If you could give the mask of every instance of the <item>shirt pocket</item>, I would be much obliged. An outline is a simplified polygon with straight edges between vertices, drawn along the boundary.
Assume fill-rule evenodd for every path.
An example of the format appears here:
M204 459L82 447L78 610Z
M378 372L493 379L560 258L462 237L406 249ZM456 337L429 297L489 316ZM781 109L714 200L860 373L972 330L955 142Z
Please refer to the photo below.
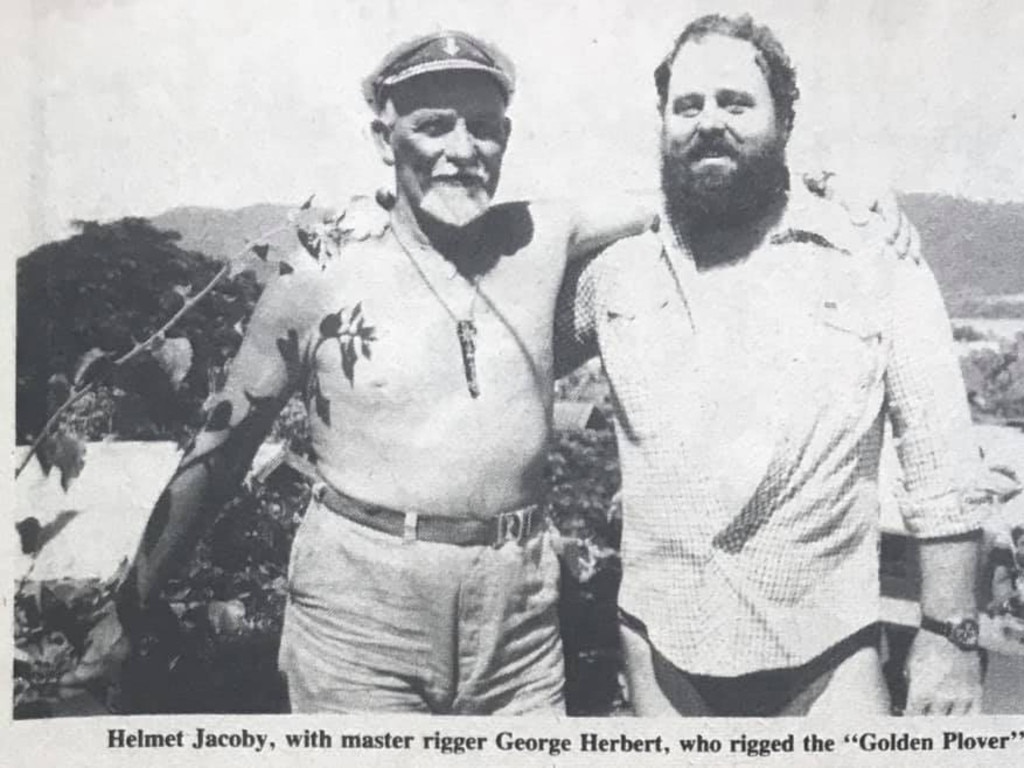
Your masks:
M601 354L605 364L615 368L625 367L627 381L637 376L646 378L654 372L647 369L656 360L662 360L669 349L669 319L672 315L669 298L663 294L632 291L621 291L600 307L600 340Z
M665 431L665 409L673 406L687 386L692 386L693 378L688 367L693 362L689 350L692 340L685 332L675 304L668 296L654 294L641 296L634 295L620 296L600 307L599 341L601 359L619 405L618 412L620 426L631 441L643 442Z
M654 289L637 286L627 288L620 286L614 294L605 298L603 305L604 318L608 323L617 324L629 323L646 318L656 317L668 307L671 297L659 287Z
M820 363L830 392L840 396L868 391L879 384L884 368L884 341L881 311L873 300L861 298L826 298L821 299L814 314L814 323L818 330Z

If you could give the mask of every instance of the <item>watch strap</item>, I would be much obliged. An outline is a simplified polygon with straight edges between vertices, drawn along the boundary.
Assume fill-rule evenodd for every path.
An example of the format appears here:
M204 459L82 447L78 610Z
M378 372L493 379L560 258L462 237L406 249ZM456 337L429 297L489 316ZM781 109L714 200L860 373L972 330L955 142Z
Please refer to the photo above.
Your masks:
M964 617L954 621L941 621L926 615L922 615L920 625L921 629L940 635L961 649L967 651L974 651L979 649L979 627L977 619L973 617Z
M953 628L953 622L945 621L941 621L926 615L922 615L920 623L920 628L927 631L940 635L949 639Z

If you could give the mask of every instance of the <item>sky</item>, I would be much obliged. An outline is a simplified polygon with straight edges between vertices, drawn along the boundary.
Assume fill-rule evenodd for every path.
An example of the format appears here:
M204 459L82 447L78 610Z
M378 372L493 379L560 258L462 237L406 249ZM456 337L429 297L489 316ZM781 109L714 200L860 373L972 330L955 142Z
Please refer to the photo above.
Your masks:
M867 0L708 1L610 0L569 2L509 0L296 0L284 2L210 0L20 0L5 6L0 42L4 46L7 141L2 204L16 219L1 247L15 256L69 232L69 220L155 214L180 204L237 207L258 202L299 202L313 192L326 204L389 182L370 140L368 113L358 85L390 47L413 35L448 28L464 29L497 43L518 65L518 85L511 111L513 131L502 182L501 196L564 197L610 190L651 188L657 184L657 115L651 73L685 23L703 13L748 11L775 30L797 66L801 93L790 156L796 167L833 169L858 182L997 200L1024 200L1024 6L1015 0L935 0L913 3Z

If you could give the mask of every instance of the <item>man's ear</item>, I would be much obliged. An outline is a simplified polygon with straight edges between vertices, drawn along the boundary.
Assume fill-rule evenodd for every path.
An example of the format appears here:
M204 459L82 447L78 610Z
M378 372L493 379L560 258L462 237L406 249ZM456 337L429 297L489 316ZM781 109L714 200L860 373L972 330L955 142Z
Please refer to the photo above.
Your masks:
M393 127L389 122L377 117L371 124L371 129L375 145L384 163L389 166L393 166L395 162L394 152L390 141L392 133Z
M511 134L512 126L512 122L510 118L506 117L503 120L504 135L504 139L507 146L509 138Z

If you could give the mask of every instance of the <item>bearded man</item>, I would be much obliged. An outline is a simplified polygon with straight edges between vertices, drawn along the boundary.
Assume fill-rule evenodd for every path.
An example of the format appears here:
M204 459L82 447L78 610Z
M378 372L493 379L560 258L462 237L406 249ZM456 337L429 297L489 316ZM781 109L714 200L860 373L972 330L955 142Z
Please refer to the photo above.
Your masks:
M103 673L127 653L130 638L166 577L185 558L202 525L231 493L284 403L297 391L305 397L319 482L292 547L280 661L293 711L422 712L449 714L562 714L564 673L557 614L559 570L543 505L546 457L553 402L554 312L566 265L624 236L642 232L655 216L651 203L631 198L587 206L522 202L493 203L512 126L506 111L514 90L514 67L496 48L464 32L441 32L407 42L391 51L363 84L378 152L394 173L396 195L385 234L350 246L321 270L295 270L267 288L257 306L223 391L214 398L206 424L153 511L129 575L119 592L118 607L95 628L87 657L67 682L78 682Z
M749 19L710 15L689 24L655 74L661 117L663 214L660 231L621 241L573 273L563 288L558 346L563 371L598 353L611 386L623 483L621 626L632 701L637 714L756 716L890 711L879 659L878 466L885 422L891 422L906 480L902 511L908 529L920 538L923 625L909 657L909 712L967 713L981 700L974 580L979 514L971 492L977 454L968 446L969 414L946 314L933 276L925 264L878 257L879 241L869 229L854 227L841 207L791 181L785 158L798 95L795 72L773 32Z
M363 93L373 112L371 126L381 161L393 169L397 195L386 234L351 245L321 269L296 270L272 283L262 294L223 390L213 399L206 424L155 507L114 612L93 629L91 646L69 684L102 674L122 659L164 580L186 557L203 524L229 498L283 405L298 391L307 404L318 483L291 550L288 598L279 659L293 712L416 712L450 714L563 714L564 667L557 615L559 569L543 504L543 481L553 397L552 356L554 309L566 262L616 239L643 230L655 215L650 203L616 204L588 218L564 206L517 202L492 205L512 124L505 112L515 88L514 66L500 51L474 36L452 30L417 38L394 48L366 80Z

